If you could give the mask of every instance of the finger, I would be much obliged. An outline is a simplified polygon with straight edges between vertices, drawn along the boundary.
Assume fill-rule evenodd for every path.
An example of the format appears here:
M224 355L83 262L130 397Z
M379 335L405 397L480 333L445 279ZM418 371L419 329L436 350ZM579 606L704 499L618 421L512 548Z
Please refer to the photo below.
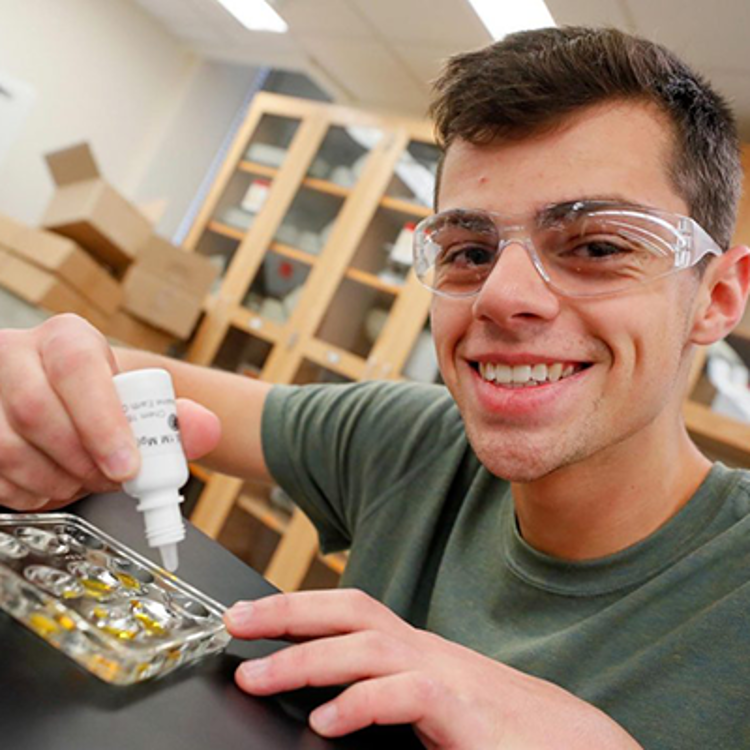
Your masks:
M31 445L27 443L12 430L5 417L4 411L0 408L0 475L14 485L28 494L58 500L69 498L79 491L81 486L80 480L68 473Z
M4 478L0 478L0 506L19 511L36 511L42 509L49 502L47 498L40 497L27 492L10 481Z
M47 334L40 342L40 354L42 363L52 388L62 401L85 448L101 471L114 482L130 478L136 474L140 461L132 431L125 417L112 379L117 370L116 362L104 338L91 326L76 326L76 336L70 335L70 321L57 322L60 331Z
M200 459L215 449L221 439L221 426L219 418L212 412L201 405L187 399L177 399L176 403L178 420L183 448L189 461Z
M358 590L311 591L275 595L250 602L239 602L224 613L225 624L232 635L239 638L305 638L343 634L360 630L379 630L405 634L414 630L385 606Z
M473 750L499 746L491 741L492 730L483 717L446 687L423 673L407 672L358 683L347 689L335 699L312 712L309 721L313 731L328 737L338 737L374 725L412 724L426 747Z
M47 502L41 507L37 509L40 512L49 512L57 510L68 505L73 502L74 502L92 493L86 491L81 491L68 500L51 500Z
M84 449L77 432L62 403L47 382L38 355L6 358L1 367L3 388L3 407L7 415L7 421L11 428L68 473L82 480L86 480L99 472L93 461Z
M269 695L309 686L322 686L343 684L410 669L416 666L417 656L404 642L387 634L374 631L361 631L351 634L320 639L289 647L264 658L243 663L236 672L236 682L241 689L255 695Z

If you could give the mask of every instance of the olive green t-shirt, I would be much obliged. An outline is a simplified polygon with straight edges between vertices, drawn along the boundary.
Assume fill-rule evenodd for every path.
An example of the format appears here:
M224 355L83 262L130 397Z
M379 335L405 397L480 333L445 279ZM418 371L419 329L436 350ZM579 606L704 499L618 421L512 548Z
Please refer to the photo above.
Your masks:
M263 450L273 476L315 522L325 551L352 548L343 583L364 590L413 623L526 672L550 680L602 709L630 732L648 750L736 750L750 747L750 473L716 465L689 503L664 526L638 544L606 558L579 563L555 559L533 549L519 536L508 483L485 471L468 445L460 416L448 392L440 386L398 383L366 383L342 386L277 386L271 391L263 417Z

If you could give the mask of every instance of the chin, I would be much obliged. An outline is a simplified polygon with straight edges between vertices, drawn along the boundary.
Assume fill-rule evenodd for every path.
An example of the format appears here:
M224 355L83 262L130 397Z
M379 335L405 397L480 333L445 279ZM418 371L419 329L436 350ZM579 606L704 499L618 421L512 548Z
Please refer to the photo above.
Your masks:
M491 474L512 483L528 483L541 479L574 462L574 458L567 459L556 450L559 446L544 446L532 440L515 439L511 445L508 441L486 439L468 434L469 441L478 459Z

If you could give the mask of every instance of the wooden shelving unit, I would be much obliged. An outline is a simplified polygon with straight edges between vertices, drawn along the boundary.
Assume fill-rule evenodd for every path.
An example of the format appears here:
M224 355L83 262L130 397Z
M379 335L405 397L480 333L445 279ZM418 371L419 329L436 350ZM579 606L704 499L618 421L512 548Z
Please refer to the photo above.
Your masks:
M429 201L413 193L402 163L421 169L423 178L434 173L438 156L428 122L383 117L346 108L263 93L257 96L185 243L188 250L218 256L226 265L220 288L213 296L186 358L193 362L257 374L263 379L280 384L325 380L344 382L379 377L399 378L426 322L430 297L410 272L403 273L403 284L381 276L388 263L388 250L404 224L430 214ZM316 558L337 575L344 570L346 555L319 556L314 528L301 513L286 514L271 504L265 493L249 492L238 479L204 472L199 478L205 485L192 516L193 523L210 535L218 538L232 510L239 509L280 538L264 574L283 590L298 589ZM267 197L256 213L238 216L247 229L232 225L224 216L238 210L248 189L257 178L267 183ZM374 337L365 324L373 306L387 311L387 317ZM363 128L376 136L361 142L356 136ZM274 164L265 164L262 156L271 154ZM297 299L289 305L291 291Z
M213 221L209 223L207 230L234 240L241 241L243 240L246 233L244 230L239 229L218 221Z
M381 207L419 219L429 216L432 212L431 208L426 206L422 206L409 201L388 196L384 196L381 200Z
M276 176L278 169L274 167L269 166L247 160L243 160L239 162L237 169L253 175L262 176L272 179Z
M311 266L315 264L316 260L315 256L309 253L291 246L282 244L277 242L273 242L270 247L271 251L279 255L306 265Z

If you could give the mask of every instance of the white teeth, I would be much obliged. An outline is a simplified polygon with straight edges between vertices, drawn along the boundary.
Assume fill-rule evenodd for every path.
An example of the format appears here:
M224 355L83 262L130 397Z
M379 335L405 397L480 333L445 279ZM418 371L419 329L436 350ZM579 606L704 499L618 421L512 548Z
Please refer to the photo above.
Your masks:
M542 364L535 364L531 369L531 378L538 382L542 382L548 378L548 369L546 365Z
M525 383L531 379L531 373L532 369L531 366L525 365L513 366L512 377L513 383Z
M513 380L513 368L507 365L497 364L495 367L495 381L501 384L510 384Z
M479 363L479 371L483 379L492 382L513 387L522 386L532 386L547 382L556 382L573 374L579 369L575 365L558 363L549 365L543 364L509 366L498 363Z

